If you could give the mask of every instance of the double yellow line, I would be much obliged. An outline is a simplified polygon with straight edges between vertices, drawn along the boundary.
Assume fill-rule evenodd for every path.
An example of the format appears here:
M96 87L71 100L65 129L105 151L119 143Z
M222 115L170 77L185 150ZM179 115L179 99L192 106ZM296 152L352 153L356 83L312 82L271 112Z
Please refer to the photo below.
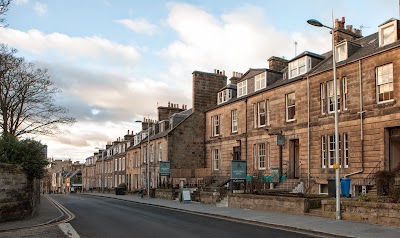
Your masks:
M60 212L60 216L47 222L35 225L28 227L15 228L6 230L0 230L0 233L9 233L17 231L25 230L29 230L43 228L50 227L58 225L62 223L67 223L75 218L75 215L62 205L49 196L45 195L46 198L52 203L53 203ZM66 216L66 218L62 218Z

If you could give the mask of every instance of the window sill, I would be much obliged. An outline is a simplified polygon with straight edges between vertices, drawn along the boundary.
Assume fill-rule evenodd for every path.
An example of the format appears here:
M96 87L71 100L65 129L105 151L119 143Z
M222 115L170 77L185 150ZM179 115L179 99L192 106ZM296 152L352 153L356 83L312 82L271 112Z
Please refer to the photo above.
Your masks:
M231 135L238 135L238 132L236 130L235 132L231 132Z
M381 108L394 105L395 103L396 105L396 101L394 99L392 100L385 101L383 102L377 102L376 106L375 104L374 107L377 108Z
M286 120L286 124L292 124L297 122L297 119L294 119L290 120Z

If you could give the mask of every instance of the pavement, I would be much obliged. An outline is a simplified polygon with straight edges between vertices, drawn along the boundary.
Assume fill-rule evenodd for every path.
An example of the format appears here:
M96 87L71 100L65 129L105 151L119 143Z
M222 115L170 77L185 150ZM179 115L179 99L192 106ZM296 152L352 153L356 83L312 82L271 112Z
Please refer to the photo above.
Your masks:
M4 222L0 222L0 231L12 230L17 229L26 228L30 228L30 227L42 225L50 223L63 217L63 213L51 202L47 199L47 195L40 195L40 202L35 212L32 216L22 220Z
M392 238L400 238L400 227L387 226L333 219L313 216L301 215L294 215L282 213L225 207L206 204L196 202L180 203L179 201L153 198L141 198L137 195L119 195L104 193L86 193L83 195L97 196L110 198L168 208L174 209L206 215L210 215L237 221L265 225L274 228L297 231L304 231L311 232L318 235L332 235L338 237L356 237L375 238L379 237ZM12 227L25 227L31 225L36 225L45 223L53 220L60 216L60 213L54 205L50 206L51 202L47 200L46 196L42 196L38 214L28 219L20 221L12 222L0 223L0 230L12 229Z

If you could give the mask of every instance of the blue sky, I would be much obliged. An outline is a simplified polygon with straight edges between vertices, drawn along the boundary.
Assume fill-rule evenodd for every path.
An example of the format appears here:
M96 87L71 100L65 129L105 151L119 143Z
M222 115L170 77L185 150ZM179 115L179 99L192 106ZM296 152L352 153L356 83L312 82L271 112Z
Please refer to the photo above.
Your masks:
M328 30L312 27L305 22L313 17L330 26L333 12L334 18L346 17L346 24L362 30L364 36L377 32L377 26L392 17L399 18L399 2L394 0L319 1L315 0L291 1L280 1L254 0L250 1L214 0L169 1L153 0L149 1L127 0L112 1L94 0L41 0L13 0L12 5L6 16L8 27L0 29L0 41L19 50L18 54L39 67L48 68L50 77L62 91L56 99L59 104L65 106L78 121L74 126L63 128L64 133L56 137L37 137L48 146L49 156L59 159L70 159L82 162L95 151L94 147L104 147L108 141L113 141L130 131L138 132L140 127L135 121L144 117L157 118L157 105L165 105L170 102L191 106L191 73L196 70L211 72L215 69L225 70L229 78L233 71L245 73L250 68L267 68L267 58L274 56L290 59L295 56L294 42L297 42L297 55L306 50L322 54L331 48Z

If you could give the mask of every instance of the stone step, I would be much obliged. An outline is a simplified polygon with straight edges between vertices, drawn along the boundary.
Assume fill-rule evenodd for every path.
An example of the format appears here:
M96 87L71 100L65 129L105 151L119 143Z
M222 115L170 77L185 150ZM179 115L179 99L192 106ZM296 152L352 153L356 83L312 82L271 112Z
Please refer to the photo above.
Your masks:
M322 212L321 208L318 208L314 209L309 209L309 212L307 213L305 213L305 215L314 216L322 217Z

